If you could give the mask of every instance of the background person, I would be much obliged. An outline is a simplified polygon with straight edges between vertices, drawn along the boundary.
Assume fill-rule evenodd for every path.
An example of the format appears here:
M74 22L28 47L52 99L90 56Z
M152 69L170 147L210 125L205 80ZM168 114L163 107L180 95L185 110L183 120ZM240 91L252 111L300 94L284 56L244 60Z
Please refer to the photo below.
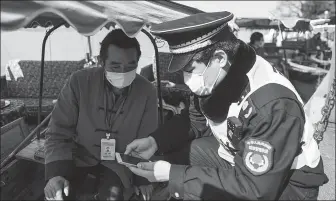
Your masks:
M264 37L262 33L258 32L255 32L251 34L250 41L249 45L256 51L256 54L263 57L267 55L266 51L265 53L264 44Z

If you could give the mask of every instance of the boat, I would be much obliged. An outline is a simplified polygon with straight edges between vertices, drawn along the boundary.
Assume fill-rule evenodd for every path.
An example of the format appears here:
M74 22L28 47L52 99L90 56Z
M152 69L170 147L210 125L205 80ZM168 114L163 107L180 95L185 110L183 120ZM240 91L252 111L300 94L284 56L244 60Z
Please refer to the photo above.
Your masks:
M275 29L282 38L281 46L274 43L265 43L265 51L269 54L263 58L270 62L272 66L277 68L281 72L289 79L297 90L304 102L307 102L327 73L330 66L330 60L323 60L316 58L316 54L312 54L307 48L307 40L305 39L299 40L298 34L296 38L283 38L284 33L300 33L309 32L313 31L311 24L312 20L300 18L273 18L237 18L236 23L239 27L243 27L248 29L265 30ZM315 30L324 30L320 27L323 25L318 25ZM328 27L333 25L324 25Z
M1 128L1 134L11 132L10 136L16 135L20 144L16 144L14 150L9 153L1 162L1 200L44 200L44 194L43 189L45 185L44 175L43 147L45 130L42 127L47 124L50 118L50 114L42 120L41 117L41 107L43 87L43 81L44 57L45 45L49 35L59 27L64 26L75 29L80 33L86 36L93 35L103 28L117 25L122 28L124 32L130 36L134 36L141 31L145 33L151 40L155 49L156 59L156 74L158 93L161 98L161 90L160 65L156 43L155 39L148 33L147 28L151 24L175 19L203 11L196 10L168 1L157 2L151 1L106 1L102 2L90 1L70 1L63 6L64 2L18 1L1 1L1 30L12 31L22 28L32 28L39 26L49 28L43 41L42 47L40 85L40 91L38 115L38 124L31 132L27 131L25 123L22 118ZM165 104L159 97L160 118L160 123L163 123L163 109ZM90 177L84 184L88 184L85 193L92 189L92 181ZM82 26L83 21L93 23L87 23L86 26ZM76 7L83 8L83 10L75 9ZM132 194L127 198L131 199ZM168 81L167 85L172 85ZM310 103L314 105L315 101ZM180 111L173 110L176 113Z
M91 36L99 32L102 28L119 27L130 37L135 37L140 31L147 35L154 46L156 59L157 87L159 99L159 115L161 125L164 119L163 114L164 108L171 108L165 102L164 105L161 96L161 79L160 81L158 50L155 39L147 30L153 24L180 18L203 11L170 1L64 1L60 2L22 1L1 1L1 31L13 31L23 28L28 28L43 27L48 29L43 40L42 47L39 96L38 121L38 125L30 132L26 127L26 122L21 118L1 128L1 143L6 141L7 147L1 147L1 200L44 200L44 188L45 184L44 177L44 127L50 119L51 113L42 120L41 116L42 96L44 88L43 83L45 46L49 35L58 28L62 26L75 29L79 33L85 36ZM134 194L133 189L129 189L128 193L125 198L130 199ZM87 189L82 194L88 193L91 188ZM81 196L77 199L83 198L87 198L87 196ZM93 183L88 180L87 184ZM7 150L11 150L10 154Z

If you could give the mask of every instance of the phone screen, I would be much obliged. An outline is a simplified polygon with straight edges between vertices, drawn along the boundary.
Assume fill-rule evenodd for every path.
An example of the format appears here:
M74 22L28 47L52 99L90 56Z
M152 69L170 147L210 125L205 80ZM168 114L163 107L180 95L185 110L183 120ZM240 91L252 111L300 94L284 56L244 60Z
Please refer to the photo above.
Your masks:
M136 166L138 163L143 162L149 162L149 160L147 160L135 157L129 155L121 154L123 153L118 153L119 156L120 154L120 159L122 160L117 162L121 163L125 163L129 164L134 165Z

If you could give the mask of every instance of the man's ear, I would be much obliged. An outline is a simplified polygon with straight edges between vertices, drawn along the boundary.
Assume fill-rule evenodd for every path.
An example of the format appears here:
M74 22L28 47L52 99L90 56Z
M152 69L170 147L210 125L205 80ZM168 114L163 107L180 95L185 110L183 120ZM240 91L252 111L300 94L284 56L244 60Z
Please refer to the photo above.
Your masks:
M217 60L218 63L220 68L222 68L226 66L229 61L228 62L228 57L226 53L224 52L226 51L220 50L216 50L213 55L213 60Z

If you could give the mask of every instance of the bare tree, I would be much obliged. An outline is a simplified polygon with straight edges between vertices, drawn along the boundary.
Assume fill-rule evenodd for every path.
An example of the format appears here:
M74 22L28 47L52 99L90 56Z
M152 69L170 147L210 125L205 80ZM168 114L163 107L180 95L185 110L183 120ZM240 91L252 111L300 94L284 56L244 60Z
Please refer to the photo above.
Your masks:
M303 14L302 18L303 17L306 18L315 19L320 17L320 16L324 17L324 12L328 10L331 15L335 15L335 1L306 1L302 6L301 10Z
M304 1L280 1L276 7L276 9L272 12L278 17L302 17L302 13L301 10L302 6L304 3Z
M335 1L280 1L277 6L275 11L274 9L273 13L278 17L296 17L314 19L319 18L325 11L329 11L329 12L331 16L335 15Z

